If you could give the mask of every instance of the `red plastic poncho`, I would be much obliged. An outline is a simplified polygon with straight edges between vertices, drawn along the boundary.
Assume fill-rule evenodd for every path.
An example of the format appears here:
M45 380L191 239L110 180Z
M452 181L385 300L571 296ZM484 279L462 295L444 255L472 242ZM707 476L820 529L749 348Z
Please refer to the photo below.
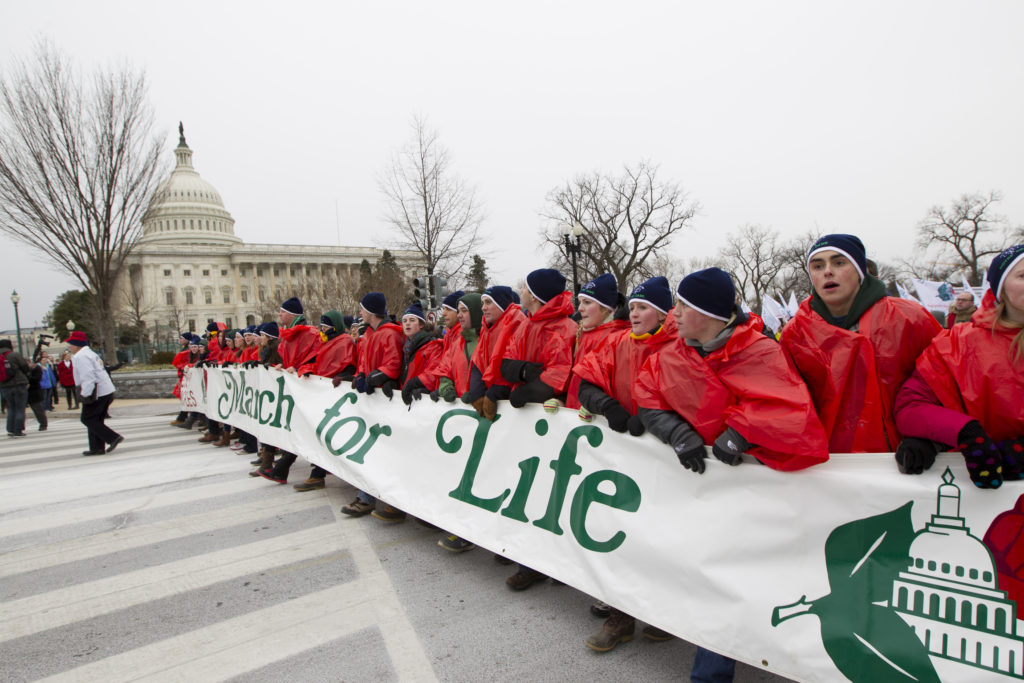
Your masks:
M311 363L318 352L322 344L319 330L309 325L298 325L293 327L280 330L280 339L278 350L284 368L293 368L298 369L304 365Z
M178 379L173 390L173 395L180 399L181 383L185 368L189 365L190 350L186 349L177 353L172 360L172 364L177 370Z
M779 345L762 334L763 321L751 313L748 320L736 327L726 344L702 358L696 349L685 344L682 339L650 358L642 371L637 390L639 404L644 407L676 410L710 444L728 427L732 427L753 445L748 452L773 469L788 471L803 469L828 460L828 448L824 430L816 414L807 388Z
M810 308L810 298L802 302L798 313L783 329L781 343L809 388L819 416L829 438L830 452L892 452L901 441L893 417L895 394L912 372L917 358L941 329L934 317L917 303L887 296L874 304L860 317L856 333L831 325Z
M610 396L614 398L633 416L639 411L634 392L636 379L648 358L674 342L677 338L674 317L668 316L660 329L655 334L635 339L629 329L608 336L600 346L577 361L573 373L578 392L579 380L585 380L597 386ZM578 395L571 398L579 405Z
M502 377L500 370L501 362L514 334L521 325L525 323L526 318L517 304L510 304L504 311L499 319L490 327L483 321L479 340L471 358L471 363L480 370L484 384L489 387L496 385L510 386Z
M254 344L245 346L241 358L242 362L253 361L259 361L259 347Z
M405 337L401 327L393 323L385 322L375 329L369 326L361 338L359 346L357 372L368 376L373 370L379 370L392 379L398 380L401 372L403 360L403 348Z
M428 391L436 390L439 382L439 376L436 371L440 362L444 345L442 339L437 338L430 341L418 348L413 355L405 374L405 381L418 376Z
M994 441L1024 437L1024 362L1012 360L1012 342L1020 330L1003 326L997 323L994 297L990 290L970 322L959 324L937 336L917 360L917 370L944 407L957 411L977 420Z
M566 407L577 410L580 406L578 398L578 392L581 380L576 370L581 361L587 356L603 345L608 339L619 336L624 330L628 331L630 327L628 321L614 319L588 331L580 330L577 336L573 356L573 370L570 376L566 399Z
M504 353L504 358L539 363L543 365L540 380L554 389L555 395L565 393L572 366L572 352L575 341L577 324L568 317L573 314L572 293L564 291L544 304L517 329Z
M304 364L298 371L301 376L310 373L318 376L332 378L342 372L347 367L357 365L356 345L349 334L341 333L321 344L314 362Z
M418 375L425 386L432 391L438 387L441 377L447 377L452 380L459 396L468 390L469 380L469 363L465 353L465 341L461 336L462 329L460 324L456 323L453 327L449 328L442 339L442 348L437 362Z

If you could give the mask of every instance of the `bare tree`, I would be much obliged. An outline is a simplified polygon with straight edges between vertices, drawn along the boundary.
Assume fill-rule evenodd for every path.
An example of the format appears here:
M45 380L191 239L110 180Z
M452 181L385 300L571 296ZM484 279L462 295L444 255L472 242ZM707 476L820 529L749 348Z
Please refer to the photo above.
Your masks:
M799 300L809 295L811 287L807 267L807 254L810 248L822 234L818 228L806 232L802 235L789 240L779 246L777 250L777 258L782 265L776 277L775 289L784 296L794 292Z
M725 245L719 254L724 269L732 273L740 292L754 311L760 313L764 296L778 288L778 279L788 263L782 258L783 246L780 242L778 232L770 228L749 224L742 227L738 232L729 234Z
M690 225L700 208L699 202L691 201L677 183L657 179L658 167L646 161L633 166L625 166L620 176L596 172L578 176L548 193L547 206L543 214L552 224L541 233L544 241L559 250L556 264L564 267L568 260L563 251L564 239L559 225L580 223L585 231L580 240L580 280L584 282L604 272L613 273L624 291L656 273L653 257L670 244L675 235Z
M937 205L930 208L925 217L918 225L918 246L925 250L937 246L941 266L951 266L952 273L961 268L972 286L980 285L985 271L980 261L985 257L997 254L1005 247L1009 231L1006 219L994 212L993 204L1004 199L1000 192L994 190L985 195L978 193L961 195L948 209Z
M89 81L74 73L69 59L46 44L40 44L30 62L18 62L0 83L0 229L14 239L29 245L75 278L94 296L103 347L111 354L115 345L114 326L115 283L120 267L141 230L141 218L147 208L161 172L160 155L161 139L151 133L153 122L144 76L125 66L110 71L98 70Z
M386 219L399 233L401 247L418 252L424 260L427 274L449 278L458 277L469 262L477 246L479 229L482 219L482 210L473 188L453 172L450 154L439 142L437 131L429 127L423 118L417 117L412 120L413 139L394 155L390 167L380 176L379 185L388 202Z

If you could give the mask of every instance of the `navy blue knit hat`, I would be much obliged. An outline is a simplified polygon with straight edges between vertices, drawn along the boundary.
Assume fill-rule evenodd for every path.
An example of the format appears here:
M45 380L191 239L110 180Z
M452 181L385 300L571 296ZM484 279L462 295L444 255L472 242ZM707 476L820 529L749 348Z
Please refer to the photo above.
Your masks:
M186 341L191 341L192 334L191 332L186 330L187 331L182 331L180 334L180 338Z
M1002 289L1006 276L1013 267L1024 258L1024 244L1020 244L1008 248L996 256L993 260L988 270L986 278L995 296L997 303L1001 300Z
M619 300L619 295L617 289L617 282L613 274L605 273L587 283L581 287L578 296L581 298L586 298L594 301L606 308L614 310L618 304Z
M807 258L808 265L813 256L820 252L829 250L838 252L848 258L857 268L861 281L863 281L867 272L867 261L865 247L859 238L853 235L845 234L830 234L821 237L813 244L808 253Z
M681 302L707 316L726 322L731 318L735 304L736 294L731 276L726 271L713 267L690 274L682 279L677 289L677 296Z
M637 286L630 295L628 302L638 301L646 303L666 314L672 307L672 295L668 279L662 276L657 276L649 279Z
M272 338L278 338L279 332L278 324L275 322L266 322L260 325L260 334Z
M346 329L350 329L355 321L354 317L350 315L344 315L343 318L344 324Z
M526 280L527 287L533 296L542 303L546 303L565 290L566 280L562 274L555 269L543 268L532 271L527 275Z
M198 336L199 335L192 334L189 339L190 345L203 346L203 341L202 337Z
M454 291L445 297L442 303L442 308L447 308L457 312L458 300L465 295L465 292L461 290Z
M360 307L368 313L381 317L387 317L387 304L385 295L379 292L369 292L360 300Z
M406 310L403 314L402 318L409 316L413 316L426 323L426 320L422 306L422 304L418 301L414 301Z
M296 297L291 297L284 302L281 306L281 310L294 315L302 315L304 311L301 301Z
M513 303L519 303L519 300L514 291L509 286L495 285L484 290L482 297L491 299L493 303L499 307L504 311L507 307Z
M215 332L219 330L219 326L217 322L211 322L207 325L206 330L208 332Z

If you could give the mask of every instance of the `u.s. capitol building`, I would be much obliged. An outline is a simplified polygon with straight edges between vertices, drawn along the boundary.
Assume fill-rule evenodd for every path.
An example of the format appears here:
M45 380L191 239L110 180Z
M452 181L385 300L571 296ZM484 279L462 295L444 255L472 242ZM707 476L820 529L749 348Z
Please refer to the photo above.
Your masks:
M306 298L317 307L348 308L358 301L359 266L364 259L373 264L381 257L384 250L370 247L312 246L278 244L246 244L235 234L234 221L215 187L201 178L192 163L192 152L179 125L179 143L175 150L176 168L158 187L142 223L142 235L126 260L120 287L121 310L144 321L148 329L161 337L176 336L177 329L202 330L209 321L223 321L231 328L257 323L273 315L282 301L293 295ZM417 252L391 250L407 282L412 278L421 260Z

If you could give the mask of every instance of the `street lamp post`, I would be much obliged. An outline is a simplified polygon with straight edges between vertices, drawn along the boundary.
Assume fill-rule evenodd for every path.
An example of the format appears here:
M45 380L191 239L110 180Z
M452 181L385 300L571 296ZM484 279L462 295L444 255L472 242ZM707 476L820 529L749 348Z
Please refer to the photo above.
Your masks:
M20 301L20 297L15 290L13 290L10 299L14 307L16 322L16 330L18 345L18 350L20 355L24 355L23 352L18 305Z
M565 253L567 257L571 258L574 291L574 295L579 295L580 285L577 270L577 257L581 252L581 246L580 241L585 229L580 222L576 221L572 227L564 221L561 225L561 231L563 236Z

